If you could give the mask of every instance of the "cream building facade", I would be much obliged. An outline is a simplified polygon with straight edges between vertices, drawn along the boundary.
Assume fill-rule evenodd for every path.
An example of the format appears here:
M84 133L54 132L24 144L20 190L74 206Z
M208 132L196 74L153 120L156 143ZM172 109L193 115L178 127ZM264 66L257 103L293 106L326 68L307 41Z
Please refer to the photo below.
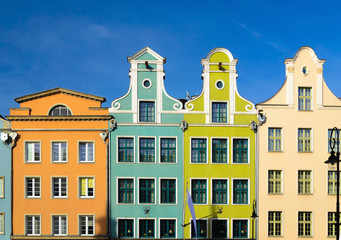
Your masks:
M270 99L257 105L257 109L262 109L267 118L265 123L259 128L259 187L259 222L258 227L259 239L301 239L306 237L320 240L329 239L335 235L335 217L334 213L336 208L336 167L323 164L330 157L328 146L329 131L334 127L341 128L341 102L328 88L323 77L323 65L326 60L320 60L312 49L308 47L301 47L293 59L285 59L286 80L280 90Z

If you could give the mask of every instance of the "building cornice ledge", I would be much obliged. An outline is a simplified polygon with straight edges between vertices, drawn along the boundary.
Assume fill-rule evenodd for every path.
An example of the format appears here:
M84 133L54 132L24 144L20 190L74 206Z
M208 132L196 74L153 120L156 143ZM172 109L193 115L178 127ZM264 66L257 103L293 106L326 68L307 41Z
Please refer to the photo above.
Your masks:
M72 116L6 116L9 121L107 121L113 118L113 116L107 115L74 115Z

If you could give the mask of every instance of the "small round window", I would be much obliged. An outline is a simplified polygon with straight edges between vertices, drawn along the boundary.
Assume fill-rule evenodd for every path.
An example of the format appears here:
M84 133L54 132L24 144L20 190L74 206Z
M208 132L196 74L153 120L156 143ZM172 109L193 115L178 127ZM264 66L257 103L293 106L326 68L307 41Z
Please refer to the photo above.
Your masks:
M143 87L147 89L151 87L151 85L152 85L150 80L146 79L147 80L144 80L142 84L143 84Z
M305 76L306 75L309 73L309 69L305 66L303 66L302 68L302 72Z
M224 82L220 80L219 79L216 83L216 88L219 89L219 90L224 88Z

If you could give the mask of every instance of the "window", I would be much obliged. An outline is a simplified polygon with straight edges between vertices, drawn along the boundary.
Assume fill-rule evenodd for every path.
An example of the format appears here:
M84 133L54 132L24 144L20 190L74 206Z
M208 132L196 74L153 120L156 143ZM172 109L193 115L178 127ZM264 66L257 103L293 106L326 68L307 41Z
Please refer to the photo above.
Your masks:
M233 163L248 163L248 139L233 139Z
M305 171L299 170L298 173L298 194L311 194L311 172L309 169L308 171L304 170Z
M27 177L26 180L26 198L39 198L40 196L40 178L38 177Z
M233 220L233 238L244 238L244 239L248 238L248 220Z
M336 212L328 212L328 237L336 237Z
M53 216L53 235L67 235L67 217L65 216Z
M92 177L83 177L81 178L80 179L80 198L93 198L94 196L94 178Z
M53 187L53 198L66 198L67 196L67 178L63 177L54 177L53 179L52 177Z
M176 180L174 179L161 179L161 203L164 204L172 204L176 203Z
M26 159L25 157L26 162L40 162L40 142L26 142L25 145L25 149Z
M312 236L312 230L311 232L312 222L312 212L298 212L298 236Z
M52 145L52 161L55 162L67 162L67 143L65 142L53 142Z
M278 211L271 211L269 212L268 213L268 236L281 236L282 234L282 212Z
M5 195L4 191L4 187L5 189L4 184L4 177L0 177L0 198L4 198L4 193Z
M311 129L298 129L298 152L310 152L311 150Z
M311 88L303 87L299 87L298 90L298 110L305 111L307 111L312 110L311 103L312 98L311 93Z
M219 123L226 123L227 121L227 103L212 103L212 122Z
M212 219L211 225L212 227L212 239L226 239L227 237L227 220L224 220Z
M26 235L40 235L40 216L26 216Z
M94 230L94 216L80 216L79 222L80 224L80 235L94 235L95 231Z
M118 203L134 203L134 180L132 179L119 179L118 182L119 189L118 198Z
M139 104L139 121L142 122L155 122L155 102L153 102L141 101Z
M63 105L58 105L54 107L50 110L49 115L50 116L67 116L72 115L70 110L67 107Z
M79 162L84 163L90 162L94 162L94 143L92 142L80 142L79 145Z
M206 163L206 139L191 139L191 162L194 163Z
M330 141L329 141L332 129L328 129L328 134L327 138L328 146L328 152L331 152L330 143ZM335 140L334 151L335 153L337 150L337 136L336 131L333 131L332 139L333 138L335 138L336 142ZM339 147L341 147L340 145L341 141L341 134L339 137ZM334 144L334 143L333 139L331 143ZM341 131L341 129L337 129L340 131Z
M233 180L233 204L247 204L248 202L248 180Z
M337 194L337 172L335 171L328 171L328 194L333 195Z
M4 230L4 213L2 212L0 212L0 234L4 234L5 233Z
M118 141L118 162L134 162L134 139L132 138L119 138Z
M282 193L282 171L280 170L269 170L268 173L268 193L271 194L278 194Z
M143 219L139 220L139 238L155 238L155 220L148 219Z
M207 238L207 220L196 220L197 230L197 238ZM195 238L195 231L193 222L191 219L191 238Z
M227 163L227 139L212 139L212 163Z
M175 220L161 219L160 222L160 238L175 238L176 236L176 222Z
M215 179L217 180L212 180L212 203L215 204L227 204L227 191L228 193L227 186L227 180L221 180Z
M196 204L206 204L207 202L207 180L192 180L192 195L193 203Z
M271 152L275 152L282 151L282 128L269 128L268 131L268 151Z
M172 138L161 138L161 162L171 163L175 163L176 161L176 139Z
M118 219L118 236L119 238L123 237L132 238L134 237L134 220L132 219Z
M140 179L139 182L139 203L155 203L155 180L153 179Z
M139 146L140 150L139 153L140 151L139 161L142 162L155 162L155 139L153 138L140 138L139 142L140 142Z

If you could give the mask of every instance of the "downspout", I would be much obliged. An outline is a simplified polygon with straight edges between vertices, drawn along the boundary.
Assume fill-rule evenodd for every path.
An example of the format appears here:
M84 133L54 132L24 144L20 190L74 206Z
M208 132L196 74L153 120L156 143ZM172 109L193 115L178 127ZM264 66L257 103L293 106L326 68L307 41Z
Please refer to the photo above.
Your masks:
M108 162L109 164L108 155L108 144L106 140L107 136L109 139L108 141L110 141L110 135L109 131L107 132L103 131L105 132L100 132L100 137L101 137L103 141L106 146L106 181L108 186L110 182L109 173ZM110 236L109 219L110 215L108 215L110 213L109 208L109 194L110 196L108 189L110 189L111 188L107 187L107 232L105 233L109 236L108 237L109 240ZM108 136L109 134L109 138Z

